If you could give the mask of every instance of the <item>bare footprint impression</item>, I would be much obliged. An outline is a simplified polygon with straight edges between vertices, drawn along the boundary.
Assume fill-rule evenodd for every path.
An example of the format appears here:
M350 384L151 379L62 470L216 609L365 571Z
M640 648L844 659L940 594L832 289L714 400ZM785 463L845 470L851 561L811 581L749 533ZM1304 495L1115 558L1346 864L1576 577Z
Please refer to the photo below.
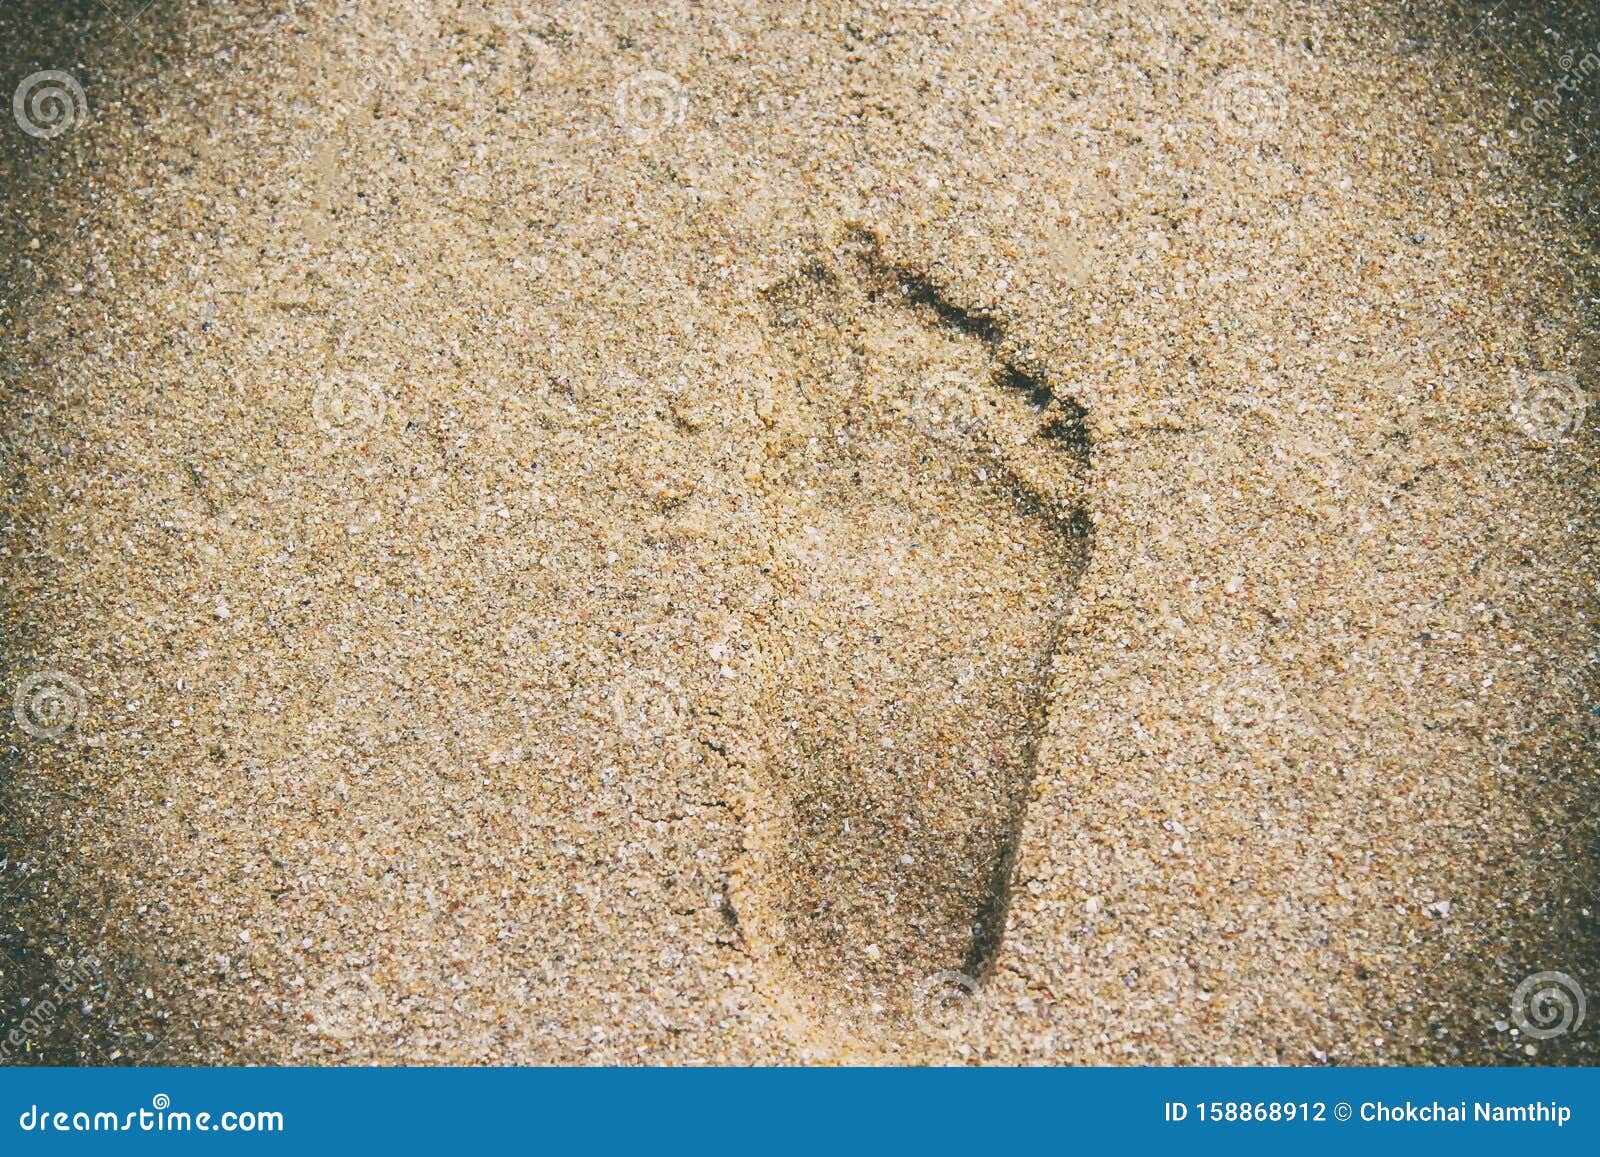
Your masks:
M1090 444L1083 408L1054 391L1046 373L1009 345L1002 320L961 308L923 276L887 261L873 236L857 229L795 276L763 292L767 333L792 387L779 428L774 565L780 596L768 640L769 685L763 694L767 747L759 778L770 818L757 839L757 891L771 930L763 938L806 1022L839 1043L922 1033L952 1035L995 964L1005 926L1010 878L1040 746L1057 630L1090 548L1084 497Z

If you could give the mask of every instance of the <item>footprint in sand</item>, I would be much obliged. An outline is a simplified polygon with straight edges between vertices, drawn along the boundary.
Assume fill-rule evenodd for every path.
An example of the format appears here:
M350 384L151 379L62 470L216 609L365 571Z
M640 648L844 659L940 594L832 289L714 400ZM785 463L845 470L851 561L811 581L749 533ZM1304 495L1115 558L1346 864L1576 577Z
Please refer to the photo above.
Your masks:
M981 982L993 966L1004 929L1011 871L1044 724L1044 707L1057 628L1090 548L1084 501L1089 445L1083 408L1053 393L1045 374L1011 356L1001 321L954 305L924 278L886 262L872 237L858 233L764 295L767 332L793 387L777 481L776 567L784 593L768 643L769 681L763 705L769 739L760 782L772 817L758 843L758 887L771 929L767 939L794 996L813 1005L808 1019L846 1032L913 1022L916 996L929 977L954 972Z

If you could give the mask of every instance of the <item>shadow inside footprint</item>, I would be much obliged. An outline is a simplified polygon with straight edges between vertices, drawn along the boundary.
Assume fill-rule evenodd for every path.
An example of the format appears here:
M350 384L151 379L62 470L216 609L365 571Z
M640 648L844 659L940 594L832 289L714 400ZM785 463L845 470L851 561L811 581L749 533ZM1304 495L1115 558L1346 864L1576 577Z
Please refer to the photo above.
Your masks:
M980 981L992 967L1003 935L1012 866L1041 737L1056 629L1088 552L1083 498L1089 447L1082 407L1052 392L1043 374L1008 359L1002 323L961 309L919 277L885 263L871 237L859 236L765 294L770 335L794 379L798 413L784 459L777 552L788 590L773 648L767 783L776 816L761 875L776 924L775 946L805 993L823 999L832 1023L864 1026L857 1013L903 1022L925 978L951 970Z

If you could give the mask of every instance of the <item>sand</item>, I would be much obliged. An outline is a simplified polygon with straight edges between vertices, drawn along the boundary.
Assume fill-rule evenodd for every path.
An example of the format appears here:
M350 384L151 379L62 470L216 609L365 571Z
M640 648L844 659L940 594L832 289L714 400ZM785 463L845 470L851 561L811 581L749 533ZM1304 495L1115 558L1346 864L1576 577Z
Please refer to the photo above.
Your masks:
M102 1063L1594 1063L1595 1021L1548 1036L1520 985L1541 972L1600 993L1596 944L1594 242L1597 19L1577 12L1351 5L715 4L124 2L7 9L6 91L43 69L68 73L85 94L59 136L0 130L4 215L4 676L23 705L5 721L0 1026L27 1025L6 1060Z

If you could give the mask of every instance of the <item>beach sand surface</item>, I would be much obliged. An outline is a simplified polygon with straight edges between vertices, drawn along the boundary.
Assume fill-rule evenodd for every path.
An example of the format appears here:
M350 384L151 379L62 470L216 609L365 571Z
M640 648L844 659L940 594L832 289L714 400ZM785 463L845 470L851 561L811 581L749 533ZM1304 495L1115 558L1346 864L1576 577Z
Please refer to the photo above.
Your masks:
M1524 980L1557 971L1596 992L1595 430L1594 125L1600 21L1559 5L1510 17L1487 6L951 3L156 2L8 8L5 92L45 69L74 77L84 98L57 137L0 124L4 481L0 535L7 715L0 800L0 1023L69 977L87 977L21 1059L97 1063L1595 1063L1595 1028L1531 1037L1514 1014Z

